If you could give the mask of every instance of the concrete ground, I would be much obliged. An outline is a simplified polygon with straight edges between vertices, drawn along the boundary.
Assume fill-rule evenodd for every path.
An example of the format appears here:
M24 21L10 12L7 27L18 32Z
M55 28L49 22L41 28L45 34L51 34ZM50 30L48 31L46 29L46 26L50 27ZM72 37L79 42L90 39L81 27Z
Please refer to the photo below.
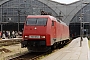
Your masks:
M83 38L82 44L80 48L80 38L77 38L75 39L67 46L49 55L42 59L40 60L89 60L89 56L90 58L89 53L88 39L87 38Z

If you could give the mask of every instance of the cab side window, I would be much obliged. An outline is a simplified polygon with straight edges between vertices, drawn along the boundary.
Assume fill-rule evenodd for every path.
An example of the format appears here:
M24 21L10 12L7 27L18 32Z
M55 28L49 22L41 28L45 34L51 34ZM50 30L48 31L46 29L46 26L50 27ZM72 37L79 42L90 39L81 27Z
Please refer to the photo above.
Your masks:
M52 26L54 26L54 21L52 21Z

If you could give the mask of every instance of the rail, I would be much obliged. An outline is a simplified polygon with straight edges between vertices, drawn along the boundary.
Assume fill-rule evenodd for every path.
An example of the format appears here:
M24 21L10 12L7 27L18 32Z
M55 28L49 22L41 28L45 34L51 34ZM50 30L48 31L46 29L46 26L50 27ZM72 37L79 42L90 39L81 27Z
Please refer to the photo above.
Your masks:
M13 38L9 39L1 39L0 42L0 48L2 46L6 46L10 45L17 44L21 42L22 38Z

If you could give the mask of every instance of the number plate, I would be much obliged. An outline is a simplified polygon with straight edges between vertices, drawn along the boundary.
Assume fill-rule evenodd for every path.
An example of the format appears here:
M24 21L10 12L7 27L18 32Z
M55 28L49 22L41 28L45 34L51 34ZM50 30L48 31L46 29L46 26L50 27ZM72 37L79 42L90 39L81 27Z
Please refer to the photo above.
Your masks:
M29 36L29 38L40 38L40 36Z

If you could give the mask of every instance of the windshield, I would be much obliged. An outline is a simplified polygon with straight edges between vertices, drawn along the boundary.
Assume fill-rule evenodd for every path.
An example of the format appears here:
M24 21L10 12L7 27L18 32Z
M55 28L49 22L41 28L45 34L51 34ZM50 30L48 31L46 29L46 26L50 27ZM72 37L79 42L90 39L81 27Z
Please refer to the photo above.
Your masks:
M47 23L47 18L28 18L26 22L27 25L46 25Z

